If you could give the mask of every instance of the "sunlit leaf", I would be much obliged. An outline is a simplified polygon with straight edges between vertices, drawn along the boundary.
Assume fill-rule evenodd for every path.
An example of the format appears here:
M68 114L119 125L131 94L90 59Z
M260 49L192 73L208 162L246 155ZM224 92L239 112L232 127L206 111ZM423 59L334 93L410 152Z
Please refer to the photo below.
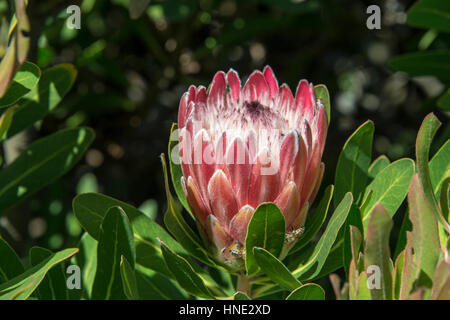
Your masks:
M284 216L278 207L273 203L263 203L256 209L248 225L248 229L245 242L246 258L245 264L248 276L258 271L258 265L253 254L253 247L260 247L265 249L276 257L279 257L283 247L285 239L285 231L286 229Z
M288 290L293 290L302 284L294 277L292 275L285 265L272 254L263 248L255 247L253 251L254 256L258 265L264 273L272 279L276 283Z
M368 169L371 163L372 145L374 130L374 125L372 121L368 121L363 124L349 137L344 146L339 157L335 177L335 191L334 202L335 206L339 203L347 192L352 192L355 201L358 201L364 191L364 189L368 180Z
M45 300L65 300L69 299L64 268L62 263L49 270L45 277L40 284L38 288L39 295L40 299ZM32 247L29 252L30 262L31 266L35 266L39 264L47 259L53 255L51 251L45 248L37 247Z
M303 285L291 292L289 296L285 299L288 300L325 300L325 291L318 285L314 283L309 283Z
M36 289L50 269L63 261L68 259L76 253L79 250L75 248L69 248L56 253L41 263L29 269L22 274L0 285L0 300L26 300Z
M406 197L411 179L414 173L414 162L410 159L401 159L392 163L381 171L370 184L366 187L366 194L372 189L372 194L368 203L361 208L361 214L365 228L369 220L369 214L373 209L377 203L381 203L390 215L392 218Z

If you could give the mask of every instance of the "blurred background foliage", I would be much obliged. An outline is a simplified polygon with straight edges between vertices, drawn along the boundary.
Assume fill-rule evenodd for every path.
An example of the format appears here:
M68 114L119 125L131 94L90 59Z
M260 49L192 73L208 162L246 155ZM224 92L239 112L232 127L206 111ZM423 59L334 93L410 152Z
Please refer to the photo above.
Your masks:
M82 230L71 211L71 201L76 194L93 191L103 193L139 207L149 215L160 221L165 204L162 173L159 154L166 151L171 124L176 121L179 99L190 84L207 86L216 71L234 68L244 80L255 68L260 69L269 64L275 72L280 83L286 82L294 92L299 79L305 78L316 84L327 84L332 100L332 116L324 156L326 169L322 188L332 183L337 159L345 140L365 120L372 119L375 123L374 158L385 153L392 161L402 157L413 157L416 133L424 116L433 110L441 121L448 122L448 112L436 111L436 101L449 85L429 76L411 78L407 74L392 71L386 63L393 57L404 53L434 49L449 49L450 35L406 26L406 11L415 1L311 0L199 0L160 0L142 1L146 6L140 7L132 0L29 0L27 12L32 26L29 60L44 68L61 63L73 63L78 71L78 77L72 89L58 107L37 126L8 140L4 151L10 160L30 141L62 128L87 125L95 129L96 139L82 161L64 177L9 211L0 221L0 233L22 256L33 244L53 249L76 245ZM382 8L382 30L368 30L366 9L373 3ZM81 8L81 29L68 29L66 7L77 3ZM449 137L449 127L446 123L435 143L433 152ZM0 19L10 16L8 1L0 0Z

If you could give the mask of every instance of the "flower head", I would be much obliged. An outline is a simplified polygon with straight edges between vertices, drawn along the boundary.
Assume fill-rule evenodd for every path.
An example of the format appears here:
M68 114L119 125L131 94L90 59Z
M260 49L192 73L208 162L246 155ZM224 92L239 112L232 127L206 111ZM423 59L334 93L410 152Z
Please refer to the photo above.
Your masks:
M320 185L324 169L321 159L324 147L328 123L325 108L315 97L313 85L304 80L300 80L294 97L286 83L279 86L271 68L267 66L262 72L254 71L242 88L237 72L233 70L216 73L208 91L202 86L197 87L191 86L182 98L179 107L178 124L180 131L180 155L183 174L181 183L190 207L202 226L210 242L215 245L224 260L232 259L244 245L248 224L257 206L264 202L275 202L285 216L287 235L298 234L298 230L304 225L308 207L313 200Z

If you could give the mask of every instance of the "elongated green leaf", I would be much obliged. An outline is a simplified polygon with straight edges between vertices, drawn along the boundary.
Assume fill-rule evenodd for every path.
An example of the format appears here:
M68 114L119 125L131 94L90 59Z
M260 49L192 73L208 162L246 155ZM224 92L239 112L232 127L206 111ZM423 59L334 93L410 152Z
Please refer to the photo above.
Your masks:
M38 82L41 75L40 69L34 64L30 62L25 61L15 75L11 84L8 90L3 97L0 98L0 108L10 106L17 102L19 99L28 93L35 87Z
M123 202L102 194L94 193L85 193L77 196L73 202L73 210L77 219L86 231L95 239L99 239L101 223L109 208L116 206L120 206L126 213L131 223L134 233L136 250L137 262L148 268L155 270L164 274L170 277L170 273L166 266L157 239L158 237L172 247L178 253L184 254L187 252L158 224L144 215L144 214L134 207Z
M194 217L188 203L181 184L181 178L183 175L183 171L181 170L180 157L180 148L178 144L179 143L178 126L175 122L170 130L169 148L168 152L169 160L170 176L172 179L172 183L178 198L183 206L190 215Z
M124 292L126 296L129 300L138 300L139 296L134 267L132 266L124 256L121 256L120 270L121 274L122 281L122 285L124 289Z
M238 291L240 292L236 292L233 296L234 300L251 300L245 293Z
M415 3L408 12L407 19L407 23L413 26L425 28L434 29L441 31L450 32L450 3L445 0L420 0Z
M434 76L444 81L450 80L450 51L428 51L424 52L420 52L407 54L389 59L388 64L391 69L405 72L412 76L421 76L425 75Z
M400 297L400 290L402 282L401 281L401 276L404 266L405 251L402 251L397 257L396 261L395 262L395 266L392 274L393 276L393 291L392 295L394 300L398 300Z
M359 275L358 282L358 286L356 299L359 300L371 300L371 297L369 287L367 283L367 276L365 272L363 272Z
M429 163L430 178L433 189L434 194L437 200L440 198L440 193L442 185L442 182L450 176L450 140L446 140L448 141L438 150Z
M95 277L97 266L97 254L98 242L87 233L84 233L78 245L80 251L73 259L75 264L79 266L80 268L82 279L82 288L83 292L78 292L78 299L83 295L85 299L90 299L92 295L92 289ZM75 290L71 290L71 293Z
M5 240L0 237L0 284L9 280L23 273L24 272L24 268L19 258L16 253Z
M439 99L437 103L440 108L444 110L450 110L450 89L448 89Z
M286 229L284 217L279 208L273 203L263 203L256 209L248 225L248 230L245 241L246 261L246 268L248 276L258 271L258 265L253 254L253 247L260 247L265 249L276 257L279 257L283 247L285 239L285 233Z
M424 194L426 199L435 215L448 233L450 233L450 225L444 218L438 207L437 201L435 197L430 175L428 160L429 162L429 149L434 136L441 124L439 120L435 117L433 113L429 113L425 118L419 130L416 142L416 149L417 169Z
M346 142L339 157L336 170L335 183L335 188L334 205L337 206L347 192L352 192L355 201L358 201L364 191L364 189L368 180L368 169L371 162L373 136L374 132L374 125L372 121L367 121L358 128L349 138Z
M334 186L330 185L325 189L324 194L320 202L314 212L306 221L305 227L305 231L294 246L289 252L289 254L295 253L306 246L310 242L320 229L324 222L326 218L331 200L333 195L334 190Z
M322 84L314 86L314 92L317 100L320 100L323 105L324 105L327 117L327 121L329 125L331 117L330 102L330 98L328 90L326 86Z
M178 286L176 282L164 276L159 273L141 266L142 265L136 264L136 277L139 294L140 298L144 300L183 300L188 298L188 294Z
M380 203L377 203L369 215L369 220L367 230L366 242L364 251L365 259L365 268L367 273L370 267L376 267L379 271L380 287L370 288L370 294L373 300L392 300L392 277L390 267L389 235L393 224L392 220L389 214Z
M187 260L177 254L161 241L161 250L165 259L167 266L180 286L186 291L191 293L196 296L208 299L214 298L205 285L203 281L194 270Z
M4 138L11 125L12 121L16 108L15 106L9 108L4 112L3 113L0 118L0 143Z
M38 288L40 299L45 300L65 300L69 299L69 296L67 288L66 280L63 262L50 269L40 284ZM29 253L30 261L30 265L34 266L38 265L53 255L51 251L45 248L37 247L32 247Z
M321 270L325 263L329 253L338 235L339 231L345 222L351 206L353 198L351 193L347 193L344 197L341 202L336 208L330 220L324 233L308 258L305 263L297 267L292 273L297 279L306 280L314 278ZM342 253L340 253L341 257L342 259Z
M125 299L120 270L121 256L124 256L130 263L133 268L135 264L135 255L133 237L133 233L127 217L124 211L119 207L111 207L108 211L102 223L102 231L99 238L97 254L97 269L92 291L92 299L106 300Z
M0 214L8 208L40 189L52 182L69 170L79 161L88 147L94 139L94 132L89 128L82 127L80 128L62 130L35 142L25 149L17 159L7 167L0 171Z
M418 272L422 271L427 275L428 279L419 279L419 284L430 284L426 283L433 278L434 270L438 262L440 254L440 246L438 226L436 219L426 198L420 182L418 174L415 174L411 183L410 191L408 195L409 212L409 216L413 227L411 232L408 235L408 246L413 247L413 259L418 268Z
M50 111L55 108L71 88L75 80L77 72L75 68L69 64L60 64L44 71L40 80L36 86L18 102L18 107L10 129L7 134L7 137L10 137L34 124L36 121L40 120Z
M22 274L0 285L0 300L11 300L15 299L20 300L25 300L30 296L39 285L49 270L56 265L63 261L68 259L72 256L77 253L78 249L76 248L69 248L56 253L41 263L29 269Z
M265 274L271 278L274 282L279 284L282 287L288 290L293 290L300 286L301 284L290 272L284 264L273 255L269 252L263 248L255 247L253 250L254 256L258 265Z
M289 296L285 299L288 300L325 300L325 291L318 285L314 283L309 283L303 285L291 292Z
M410 159L401 159L392 163L380 172L370 184L366 187L366 194L372 189L372 194L367 204L362 208L361 214L363 221L364 227L367 227L370 212L371 212L377 203L381 203L390 215L392 217L396 212L406 197L411 179L414 173L414 162Z
M384 155L382 155L373 161L368 170L369 176L371 179L375 178L377 174L390 164L390 160Z

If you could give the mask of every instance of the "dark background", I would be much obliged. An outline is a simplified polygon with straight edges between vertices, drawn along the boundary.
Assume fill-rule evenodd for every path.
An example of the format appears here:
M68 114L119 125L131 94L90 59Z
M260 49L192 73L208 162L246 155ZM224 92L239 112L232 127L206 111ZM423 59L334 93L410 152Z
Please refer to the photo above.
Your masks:
M145 13L137 20L130 19L127 0L42 1L30 0L28 11L32 25L30 59L44 69L58 63L73 63L79 71L73 88L59 106L37 127L7 143L20 147L31 141L65 127L88 125L95 130L97 137L82 161L61 179L8 212L0 228L1 233L22 256L32 244L55 249L75 245L82 231L71 212L71 201L78 192L97 191L138 206L145 202L144 209L154 213L159 222L166 206L159 155L166 150L171 124L176 121L179 99L190 84L208 86L215 72L232 68L238 71L243 83L253 70L270 65L281 83L286 82L294 92L299 80L305 78L314 83L327 85L331 96L331 120L323 160L326 166L322 188L333 182L333 175L339 153L346 140L357 127L370 118L375 123L374 158L385 153L391 161L404 157L413 157L416 133L425 115L435 109L436 98L444 88L435 78L410 78L405 74L392 72L387 66L387 61L394 56L423 48L426 30L414 29L405 24L406 11L414 1L308 0L192 1L188 0L152 1ZM65 26L66 7L81 2L82 13L81 30L70 30ZM366 9L369 4L378 4L382 10L382 30L368 30ZM444 34L433 41L430 48L448 48L449 36ZM447 115L436 111L439 120L448 121ZM441 128L441 141L447 136ZM442 145L438 138L433 147Z

